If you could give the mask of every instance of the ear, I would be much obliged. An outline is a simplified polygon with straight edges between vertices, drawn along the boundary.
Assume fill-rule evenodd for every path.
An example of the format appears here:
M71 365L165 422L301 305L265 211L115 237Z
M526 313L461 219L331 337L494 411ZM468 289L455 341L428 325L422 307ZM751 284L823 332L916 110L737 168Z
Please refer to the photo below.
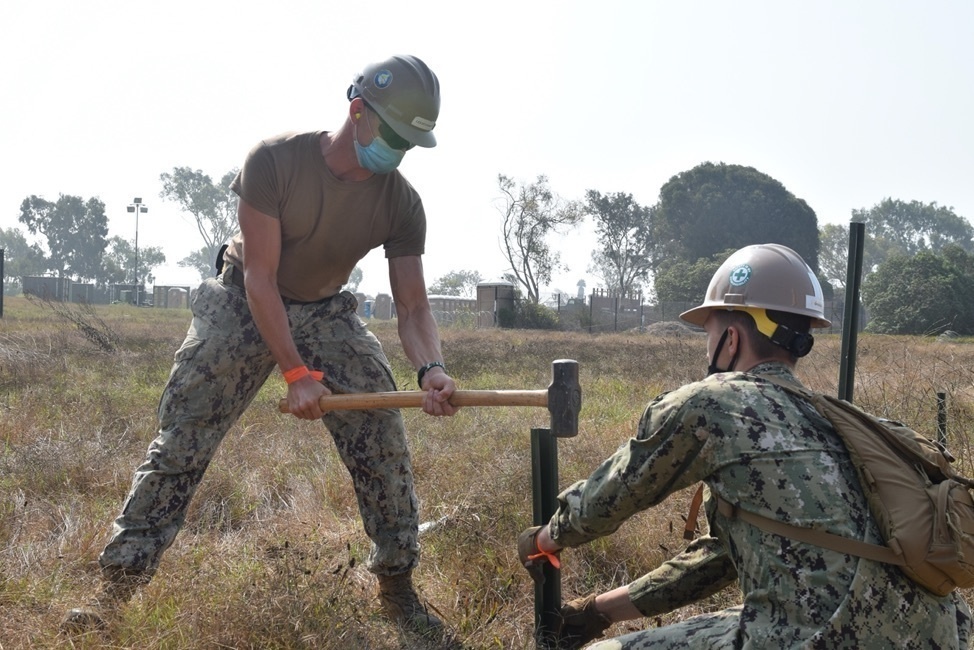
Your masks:
M740 329L736 326L732 325L728 327L728 336L725 344L725 348L732 357L737 353L741 345L741 336Z
M365 108L364 100L359 97L355 97L349 104L349 116L352 121L357 121L361 118Z

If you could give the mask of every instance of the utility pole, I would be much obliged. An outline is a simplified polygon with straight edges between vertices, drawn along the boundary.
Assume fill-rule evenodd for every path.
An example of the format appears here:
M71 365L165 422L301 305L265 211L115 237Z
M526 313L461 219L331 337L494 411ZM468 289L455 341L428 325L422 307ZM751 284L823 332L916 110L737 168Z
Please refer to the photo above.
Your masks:
M127 206L127 212L131 213L135 212L136 221L135 244L135 273L136 295L135 302L136 306L141 306L141 289L140 276L138 239L139 219L139 213L148 213L148 207L142 204L142 199L138 197L133 199L133 203Z

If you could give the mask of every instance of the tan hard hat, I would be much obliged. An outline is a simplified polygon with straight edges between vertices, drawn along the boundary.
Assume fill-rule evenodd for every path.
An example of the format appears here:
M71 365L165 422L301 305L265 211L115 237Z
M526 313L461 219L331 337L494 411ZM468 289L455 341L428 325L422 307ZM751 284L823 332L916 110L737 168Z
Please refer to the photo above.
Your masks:
M701 327L711 311L718 309L747 311L765 316L760 310L776 310L810 317L812 328L830 327L830 321L824 316L824 298L820 283L814 273L797 253L788 247L777 244L761 244L744 247L728 257L713 276L702 304L681 314L679 318Z
M437 120L440 106L440 93L438 78L423 61L412 55L401 55L366 66L362 72L355 76L348 92L348 98L353 99L360 96L397 134L413 144L428 148L436 146L436 139L432 132Z

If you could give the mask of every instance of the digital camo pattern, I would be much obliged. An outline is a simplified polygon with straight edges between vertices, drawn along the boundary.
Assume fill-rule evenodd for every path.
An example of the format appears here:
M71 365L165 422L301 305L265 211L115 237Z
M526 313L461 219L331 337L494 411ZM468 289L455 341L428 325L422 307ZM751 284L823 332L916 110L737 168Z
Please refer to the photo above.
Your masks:
M200 287L192 304L193 318L186 337L178 352L159 406L160 429L136 475L119 517L115 520L112 537L100 557L102 568L119 567L153 573L183 524L188 505L224 435L250 403L276 365L254 323L243 290L209 278ZM374 543L367 565L375 573L393 575L409 570L418 563L418 509L403 421L398 410L328 412L323 419L351 476L366 533ZM396 390L382 347L355 313L356 299L344 291L326 301L309 304L285 303L293 337L302 357L311 368L323 370L330 389L341 392L372 392Z
M762 515L876 543L881 541L848 455L837 434L811 405L791 397L770 383L743 373L720 373L660 396L649 405L641 420L638 432L585 481L577 482L559 495L560 508L551 521L552 537L564 546L575 546L615 531L630 515L660 503L672 493L701 481L729 502ZM738 519L725 519L717 510L710 491L705 501L711 534L694 541L683 554L630 584L629 592L635 606L648 616L671 611L711 594L737 578L742 594L742 605L598 643L591 648L813 648L830 649L892 648L967 649L971 624L969 608L957 594L939 598L917 586L894 566L864 560L767 533ZM785 365L764 363L751 371L798 381Z

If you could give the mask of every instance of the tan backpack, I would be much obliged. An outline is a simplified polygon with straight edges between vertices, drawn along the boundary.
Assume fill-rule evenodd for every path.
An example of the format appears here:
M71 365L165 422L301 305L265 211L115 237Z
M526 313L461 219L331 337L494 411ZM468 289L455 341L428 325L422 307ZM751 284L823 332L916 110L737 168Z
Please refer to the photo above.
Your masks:
M871 512L887 545L880 546L814 529L795 526L749 512L718 497L718 509L725 516L738 518L765 531L855 556L896 565L915 582L938 596L945 596L955 589L974 587L974 500L971 493L974 481L957 473L950 465L954 459L943 447L899 422L876 418L844 400L810 391L793 383L762 375L766 380L808 401L831 423L846 445L855 466ZM695 519L694 515L686 524L691 537ZM700 494L693 499L699 504Z

